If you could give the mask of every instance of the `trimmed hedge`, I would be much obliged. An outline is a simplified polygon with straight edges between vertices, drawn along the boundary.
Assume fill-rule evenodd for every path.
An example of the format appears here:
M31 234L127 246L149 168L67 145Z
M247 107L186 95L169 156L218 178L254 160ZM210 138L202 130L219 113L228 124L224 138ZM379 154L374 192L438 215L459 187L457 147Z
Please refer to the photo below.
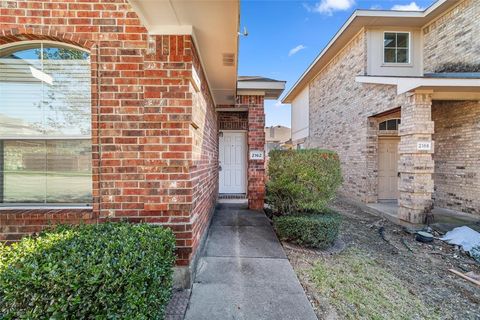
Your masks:
M340 225L342 220L340 215L332 211L326 211L326 212L318 214L290 215L281 216L274 218L274 226L281 240L288 241L300 245L313 248L325 249L332 245L338 235Z
M169 301L171 293L175 243L174 235L170 229L144 224L112 223L105 223L96 225L60 226L35 238L25 238L21 241L10 246L0 244L0 318L5 319L163 319L165 308Z
M277 214L284 215L312 211L318 212L326 208L327 203L333 199L338 188L342 181L339 157L335 152L317 149L308 149L304 150L274 150L270 152L268 168L269 180L267 183L267 194L266 201Z

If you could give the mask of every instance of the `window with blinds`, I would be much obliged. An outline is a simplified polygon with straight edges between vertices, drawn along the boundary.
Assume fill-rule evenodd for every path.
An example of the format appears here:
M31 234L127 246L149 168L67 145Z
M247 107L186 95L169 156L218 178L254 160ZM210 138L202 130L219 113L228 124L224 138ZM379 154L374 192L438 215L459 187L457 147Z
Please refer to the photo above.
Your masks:
M91 87L90 58L88 53L70 46L49 42L32 42L0 49L0 203L5 205L26 204L89 204L92 198L91 157Z

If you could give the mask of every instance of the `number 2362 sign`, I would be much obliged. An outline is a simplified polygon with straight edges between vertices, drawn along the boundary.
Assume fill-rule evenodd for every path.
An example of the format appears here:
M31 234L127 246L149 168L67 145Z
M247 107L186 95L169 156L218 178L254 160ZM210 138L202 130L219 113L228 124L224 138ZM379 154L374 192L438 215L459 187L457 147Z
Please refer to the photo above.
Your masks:
M264 160L264 151L260 150L251 150L249 155L249 159L252 160Z

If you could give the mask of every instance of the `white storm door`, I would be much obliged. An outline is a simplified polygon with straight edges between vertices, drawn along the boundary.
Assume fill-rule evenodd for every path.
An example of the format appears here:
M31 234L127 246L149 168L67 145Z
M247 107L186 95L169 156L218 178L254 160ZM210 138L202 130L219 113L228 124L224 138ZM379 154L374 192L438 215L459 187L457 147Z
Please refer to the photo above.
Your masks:
M219 159L220 163L219 174L219 193L246 193L246 136L245 132L232 132L224 131L219 140Z

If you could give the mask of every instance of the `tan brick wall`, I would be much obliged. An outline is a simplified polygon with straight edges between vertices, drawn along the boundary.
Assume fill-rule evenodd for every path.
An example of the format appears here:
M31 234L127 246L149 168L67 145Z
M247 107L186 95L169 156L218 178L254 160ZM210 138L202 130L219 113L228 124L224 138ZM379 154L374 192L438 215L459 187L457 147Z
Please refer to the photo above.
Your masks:
M480 102L476 101L455 102L443 101L434 101L432 108L432 117L435 123L435 132L433 136L435 143L435 171L434 176L435 188L435 206L477 214L480 214Z
M480 25L479 21L480 13L480 1L476 0L465 0L460 2L457 6L423 29L424 37L424 72L433 72L438 67L446 63L458 63L456 62L476 64L480 63L480 43L479 39L480 31Z
M310 94L309 99L310 110L308 146L334 150L340 155L344 180L341 191L349 196L365 202L373 202L377 200L378 122L385 119L399 117L399 112L379 117L375 115L400 107L406 108L406 95L397 96L395 86L361 84L355 82L355 76L364 74L366 66L366 39L364 31L360 33L331 60L309 85ZM435 128L435 206L475 213L480 212L480 202L478 198L480 188L479 175L475 172L480 170L479 113L478 102L435 102L432 115ZM427 72L432 71L439 64L447 62L458 62L479 63L480 42L472 36L480 34L478 19L480 15L480 1L467 0L425 28L425 67Z
M376 200L376 131L368 128L375 128L375 121L369 124L369 117L388 110L396 108L399 104L395 87L382 85L368 85L355 82L355 76L363 74L366 67L365 47L366 43L365 33L361 32L331 61L310 84L310 93L309 97L310 113L309 124L310 128L308 146L329 149L337 152L341 160L344 181L341 191L361 201L371 202Z

